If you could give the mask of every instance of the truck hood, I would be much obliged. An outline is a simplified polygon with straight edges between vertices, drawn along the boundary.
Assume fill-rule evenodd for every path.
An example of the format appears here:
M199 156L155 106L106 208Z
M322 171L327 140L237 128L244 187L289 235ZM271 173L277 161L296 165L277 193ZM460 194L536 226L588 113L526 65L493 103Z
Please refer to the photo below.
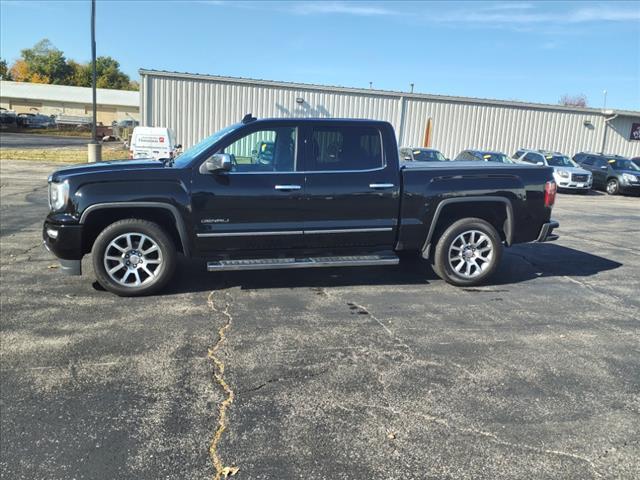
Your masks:
M161 161L150 159L139 159L135 160L121 160L100 162L88 164L74 165L62 168L54 172L50 177L50 181L60 181L71 176L107 172L131 170L139 170L160 169L171 168L169 164L165 164Z
M567 167L553 166L554 172L558 172L560 170L566 171L572 174L583 174L581 175L588 174L592 174L589 171L579 167Z

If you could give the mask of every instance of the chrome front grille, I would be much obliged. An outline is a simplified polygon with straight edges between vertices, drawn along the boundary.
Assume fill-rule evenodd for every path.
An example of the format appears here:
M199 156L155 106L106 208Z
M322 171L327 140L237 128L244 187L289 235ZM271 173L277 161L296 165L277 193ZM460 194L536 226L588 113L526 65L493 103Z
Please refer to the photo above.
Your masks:
M584 183L588 181L589 175L585 174L572 174L572 181L575 182L580 182Z

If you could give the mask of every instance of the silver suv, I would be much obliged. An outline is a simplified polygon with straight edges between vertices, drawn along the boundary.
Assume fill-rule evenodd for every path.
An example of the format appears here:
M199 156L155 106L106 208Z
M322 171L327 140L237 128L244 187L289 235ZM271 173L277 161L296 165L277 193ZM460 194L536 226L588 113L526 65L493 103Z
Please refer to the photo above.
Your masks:
M582 192L586 193L591 189L593 180L591 172L582 168L567 156L560 153L541 150L534 150L520 149L512 156L520 163L526 163L552 167L554 170L553 175L558 188Z

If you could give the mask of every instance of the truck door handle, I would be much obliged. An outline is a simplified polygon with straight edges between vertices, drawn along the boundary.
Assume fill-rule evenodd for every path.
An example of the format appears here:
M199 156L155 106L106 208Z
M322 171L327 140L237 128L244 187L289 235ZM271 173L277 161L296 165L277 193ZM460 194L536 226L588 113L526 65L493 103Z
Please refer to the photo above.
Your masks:
M283 191L300 190L302 186L298 185L275 185L275 190Z
M392 188L396 185L389 183L373 183L369 185L370 188L375 189L387 189Z

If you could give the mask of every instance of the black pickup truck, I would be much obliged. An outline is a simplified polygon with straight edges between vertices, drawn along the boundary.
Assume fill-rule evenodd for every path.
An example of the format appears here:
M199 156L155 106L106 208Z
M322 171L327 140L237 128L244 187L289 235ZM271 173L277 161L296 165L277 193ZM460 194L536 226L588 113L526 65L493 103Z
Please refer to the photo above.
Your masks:
M60 259L63 271L80 275L82 257L91 251L95 274L101 286L118 295L141 295L156 291L167 283L175 269L178 253L203 259L210 271L398 264L400 252L415 252L431 262L436 273L449 283L466 287L486 280L496 270L505 244L556 239L552 231L559 225L550 218L556 190L551 168L471 162L431 162L414 168L400 167L394 129L388 122L346 119L257 119L248 115L242 121L219 131L173 159L106 162L63 168L49 177L49 213L43 225L44 245ZM256 151L258 145L269 145L269 156Z

